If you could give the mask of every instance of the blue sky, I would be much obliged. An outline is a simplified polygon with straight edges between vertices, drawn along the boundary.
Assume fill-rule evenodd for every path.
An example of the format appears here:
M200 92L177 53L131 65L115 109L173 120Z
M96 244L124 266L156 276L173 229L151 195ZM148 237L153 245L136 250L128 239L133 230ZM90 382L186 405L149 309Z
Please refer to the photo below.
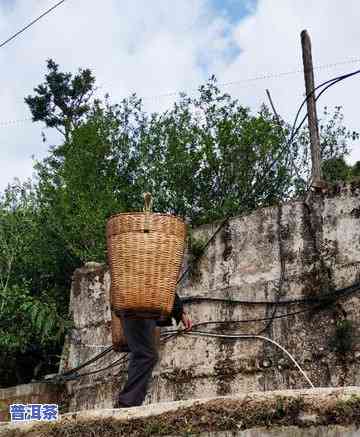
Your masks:
M149 111L161 111L172 105L176 97L163 95L181 91L192 93L214 73L223 85L222 89L255 112L267 100L265 89L270 90L278 111L286 120L291 121L304 94L303 76L298 73L281 77L276 74L302 69L300 31L307 27L313 40L313 56L315 65L334 64L345 61L349 63L316 70L314 79L318 82L359 67L354 58L360 57L358 46L360 38L360 3L356 0L347 0L347 8L342 8L338 0L318 0L314 2L303 0L156 0L104 0L100 2L85 0L67 0L64 4L19 37L0 50L1 79L0 96L0 159L3 167L0 176L0 192L15 176L24 179L32 175L32 154L39 160L45 156L50 145L61 140L54 131L46 130L48 142L41 142L42 124L22 120L31 116L23 100L44 79L46 58L52 57L64 71L76 72L79 67L92 69L97 79L100 98L108 91L114 103L133 92L144 97L145 109ZM0 0L0 41L4 40L54 4L57 0ZM358 112L356 96L360 90L359 80L355 79L330 90L319 103L319 114L323 105L343 105L346 126L357 129L358 123ZM354 161L360 158L359 148L356 144L350 158ZM274 74L273 78L254 80L247 79Z
M1 9L2 7L5 12L8 12L15 8L16 4L16 0L1 0Z
M255 14L257 4L257 0L211 0L211 5L215 8L217 12L225 16L229 19L229 28L226 32L230 32L233 30L234 26L238 25L241 21L251 15ZM223 55L229 60L238 57L241 53L241 47L235 41L227 50Z
M253 14L256 8L257 4L257 0L247 0L243 1L239 0L211 0L212 6L219 12L228 16L233 23L236 23L250 14Z
M227 21L227 25L223 30L223 35L231 40L231 34L236 26L245 18L255 13L257 2L257 0L209 0L209 4L213 9L213 13L224 17ZM241 46L235 41L233 41L223 50L222 55L225 62L231 62L231 60L237 58L241 53ZM206 53L201 53L198 58L198 64L204 73L209 76L213 73Z

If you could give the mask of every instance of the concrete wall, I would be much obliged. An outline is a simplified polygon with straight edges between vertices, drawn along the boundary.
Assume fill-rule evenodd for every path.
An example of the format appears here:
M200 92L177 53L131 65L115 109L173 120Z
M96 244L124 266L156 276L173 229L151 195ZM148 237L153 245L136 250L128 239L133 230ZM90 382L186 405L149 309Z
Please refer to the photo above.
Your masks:
M127 409L102 409L65 413L57 423L40 423L33 422L9 424L0 426L0 437L67 437L100 436L104 437L127 436L192 436L225 437L229 436L250 437L266 437L271 436L288 437L292 436L299 437L307 436L320 437L347 437L360 435L359 423L360 391L358 387L348 387L337 389L320 389L246 393L223 397L162 403Z
M5 422L10 421L9 406L16 403L20 404L51 403L55 403L62 404L62 395L66 393L63 386L54 384L34 383L30 383L4 389L0 389L0 422Z
M360 279L360 186L354 185L338 186L324 195L312 196L307 205L302 201L293 201L278 207L260 209L248 216L232 218L209 247L195 272L182 285L179 294L183 296L204 296L269 301L321 295L335 288L347 286ZM161 346L161 359L154 372L146 403L207 397L259 390L294 389L308 387L307 382L284 354L272 345L258 340L246 340L235 342L221 339L181 336ZM291 353L305 370L316 387L359 385L360 379L359 365L360 353L358 342L359 295L353 294L335 302L325 309L301 313L293 317L277 319L267 328L265 322L238 325L232 330L243 333L254 333L266 328L264 335L277 341ZM75 271L71 294L71 311L75 326L65 345L61 369L76 367L111 344L109 297L110 276L106 267L93 264ZM124 382L126 375L126 363L108 370L67 383L70 410L112 407L113 397ZM187 309L195 322L260 318L272 315L274 307L270 305L234 305L205 302L188 305ZM340 334L337 323L344 320L353 321L352 336L354 342L346 353L335 352L334 345ZM82 372L98 369L116 361L122 355L112 352ZM217 224L200 226L195 232L196 237L208 238L217 228ZM275 315L301 310L305 307L280 305Z

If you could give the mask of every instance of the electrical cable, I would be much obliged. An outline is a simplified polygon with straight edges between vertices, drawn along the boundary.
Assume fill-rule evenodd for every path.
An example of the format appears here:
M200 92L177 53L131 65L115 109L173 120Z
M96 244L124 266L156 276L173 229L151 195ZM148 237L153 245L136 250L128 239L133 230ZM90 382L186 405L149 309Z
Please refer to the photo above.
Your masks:
M222 324L226 325L251 323L262 322L270 320L280 319L292 317L312 311L324 309L324 305L321 303L312 307L303 309L298 311L288 312L284 314L267 317L249 319L221 320L199 322L193 325L193 329L200 326L215 325L222 325ZM172 334L179 331L167 330L162 333L162 335L167 335Z
M255 82L261 80L276 79L294 74L304 73L303 67L299 68L300 69L290 71L274 73L266 73L240 80L225 82L219 82L218 86L223 87L234 86L244 83L248 83ZM360 62L360 58L355 58L346 61L342 61L334 63L324 64L313 67L313 70L329 69L337 66L358 63ZM181 91L174 91L176 92L171 92L159 94L158 95L146 96L141 97L142 100L152 100L164 98L174 97L178 97L181 93ZM183 92L187 92L194 93L199 91L198 87L193 89L183 90Z
M11 125L20 124L26 123L32 121L32 117L27 117L22 119L8 120L4 121L0 121L0 127L3 127Z
M126 351L123 356L111 363L105 367L92 371L84 373L76 374L75 374L73 379L78 379L82 377L91 375L102 372L103 371L108 370L120 364L124 364L127 360L128 358L128 354ZM172 338L175 338L179 333L177 330L175 334L175 332L163 337L160 342L163 343L167 341ZM60 380L63 374L59 376Z
M233 325L239 324L254 323L267 321L271 319L279 319L292 317L301 314L311 311L311 308L304 309L279 315L275 315L274 317L268 317L248 319L228 320L224 321L224 320L207 321L199 322L193 325L193 329L201 326L214 325L230 325L235 324ZM162 335L172 334L176 331L167 330L169 331L164 331Z
M266 174L278 160L280 156L285 150L292 142L302 126L306 120L309 114L306 114L299 125L295 131L296 122L300 113L302 108L306 102L309 97L310 96L315 93L316 90L326 85L327 85L325 89L321 91L315 100L317 101L324 92L333 85L341 81L360 73L360 70L356 70L350 73L339 76L328 80L322 83L316 87L306 96L299 109L296 115L292 130L289 139L284 146L280 151L280 152L277 156L272 162L268 168L265 173Z
M74 368L68 370L56 375L52 378L43 378L39 380L35 381L40 383L42 382L47 383L63 381L63 380L76 379L76 376L72 377L74 375L76 375L77 371L95 362L113 350L113 346L111 345L104 350L85 362L78 366Z
M323 87L327 85L324 90L323 89L315 99L317 101L320 97L327 89L341 81L360 73L359 69L349 73L345 74L335 77L324 82L314 88L305 98L300 106L295 118L294 123L292 129L292 136L295 137L297 133L307 118L309 114L306 114L297 129L295 131L295 126L301 111L310 96L312 96L318 89Z
M106 355L113 350L113 346L110 346L84 363L76 367L62 373L63 374L60 374L65 376L73 373L93 363L101 358Z
M23 28L7 39L1 43L0 44L0 48L4 47L4 46L33 25L37 22L56 8L66 1L67 0L61 0L49 9L42 14L27 25Z
M295 71L282 73L259 76L252 78L244 79L244 82L248 82L252 81L265 79L279 77L283 75L287 75L293 73L300 73L304 71L300 69ZM9 120L0 121L0 127L8 126L9 125L23 123L32 121L32 117L28 117L23 119ZM355 60L346 61L330 64L321 65L313 68L314 70L326 68L331 68L335 66L347 64L360 62L360 59L353 59ZM142 100L160 98L165 97L176 96L180 93L176 92L161 94L153 96L143 97L142 96ZM223 83L219 83L219 86L229 86L238 84L243 81L232 81L234 82ZM319 85L315 90L319 88L322 85ZM297 115L296 119L299 117ZM331 79L331 81L335 79Z
M164 343L179 336L179 335L196 333L200 335L200 333L204 336L231 338L257 338L268 341L275 344L287 354L295 362L296 366L300 369L298 365L286 350L276 342L266 337L261 336L259 333L255 334L241 334L231 335L217 334L201 331L194 331L194 328L197 328L201 326L226 324L227 325L234 325L242 323L252 323L278 319L291 317L322 307L321 302L313 308L308 308L301 310L280 315L273 315L270 317L237 320L221 321L204 321L193 325L192 331L180 330L167 330L161 333L161 343ZM110 345L107 349L81 365L64 373L57 375L54 378L41 380L37 382L44 382L48 383L55 382L57 383L77 379L104 371L114 367L119 364L125 363L127 359L127 352L121 357L105 367L84 373L78 374L76 372L87 365L99 359L107 353L111 351L114 348ZM341 289L341 291L345 290L355 292L360 288L360 283L358 283L351 286ZM316 302L315 300L311 299L311 301ZM353 287L357 285L356 289ZM327 295L333 294L332 292Z
M113 350L113 346L111 345L106 348L106 349L89 360L76 367L69 370L60 374L58 374L51 378L46 379L44 378L35 382L40 382L49 383L59 383L78 379L82 377L91 375L107 370L125 362L127 359L127 351L124 355L105 367L91 371L83 373L77 373L77 371L95 362L104 356L112 350ZM166 337L162 339L162 343L163 342L176 337L178 333L172 333Z
M349 77L350 77L354 74L351 74L351 76L347 76L344 78L340 78L334 81L329 84L320 92L318 96L316 96L315 101L317 101L322 94L329 88L334 85ZM306 114L303 119L300 125L297 129L295 133L296 134L299 130L301 127L301 126L306 120L308 116L308 114ZM360 70L355 73L355 74L359 74L360 72Z
M219 226L213 234L201 249L201 251L194 259L192 263L194 266L204 254L206 249L220 231L231 217L233 215L228 215L223 220ZM264 176L268 174L280 157L280 156L290 144L294 136L291 136L284 146L273 160L265 171L262 179L261 180L265 186ZM181 275L176 284L177 285L182 282L186 275L191 271L193 267L190 264ZM251 194L258 188L256 182L252 188L251 192L243 201L244 205L251 198ZM245 211L242 215L243 215L247 212Z
M300 113L302 108L306 102L309 97L310 96L315 93L316 90L326 85L325 89L321 91L315 100L317 101L320 97L327 89L341 81L360 73L360 70L355 70L355 71L330 79L324 82L319 85L306 96L299 109L295 119L291 133L289 139L284 146L280 151L275 159L271 162L270 166L266 169L265 174L270 171L274 164L277 162L281 155L292 142L302 126L306 120L309 114L306 114L301 122L298 127L294 131L296 122Z
M272 317L242 320L220 321L214 321L200 322L194 325L191 331L181 330L168 330L163 333L165 337L165 341L183 334L197 336L201 336L218 338L237 339L258 339L269 342L275 345L283 351L288 356L298 369L312 388L315 388L311 381L292 355L282 346L276 341L264 336L257 334L221 334L202 331L194 331L194 329L202 326L218 324L224 324L228 325L233 324L254 322L258 322L271 319L271 320L290 317L307 312L312 309L307 308L307 309L281 315L272 315ZM342 289L354 291L353 286ZM322 306L318 304L316 308L320 308ZM360 286L358 282L358 289Z
M124 354L124 355L110 364L103 368L88 372L79 374L78 373L77 378L78 378L95 374L103 371L108 370L126 361L127 357L127 353Z
M237 333L227 334L221 334L204 331L192 330L190 331L182 330L178 331L178 335L183 334L193 336L199 336L216 338L220 338L237 340L254 339L258 339L269 342L276 346L289 357L294 364L304 377L311 387L311 388L315 388L313 384L306 374L292 355L282 346L274 340L264 336L257 334L241 334Z
M330 82L337 80L337 78L333 78L329 80L322 83L314 88L311 92L307 94L305 98L300 105L295 117L293 125L291 131L291 136L295 137L297 132L305 121L308 115L309 114L306 114L305 119L302 120L299 126L295 131L296 124L302 109L306 103L309 97L313 95L318 89L324 86Z
M233 339L259 339L270 342L278 347L293 361L296 366L304 376L312 387L314 388L310 380L297 362L287 350L275 341L266 337L262 336L258 334L220 334L212 333L204 331L194 331L178 330L176 331L169 331L165 333L167 334L171 332L171 335L167 335L162 341L163 343L182 334L197 336L210 337ZM108 365L102 368L92 371L84 373L79 374L75 374L72 379L78 379L85 376L89 376L95 374L108 370L120 364L124 364L128 358L126 354L121 357ZM62 375L59 375L53 379L58 383L61 382L66 382L70 378L62 378ZM205 323L203 322L196 325L198 326ZM45 382L53 382L48 380Z
M302 298L281 300L277 301L255 300L244 300L225 298L220 298L204 296L183 297L182 300L184 304L199 302L213 302L233 304L240 305L283 305L304 304L319 303L333 297L340 296L360 290L360 282L356 282L350 286L337 289L331 292L325 293L320 296L314 296Z
M231 299L199 297L183 298L184 303L199 301L219 301L228 303L255 304L271 304L275 305L275 309L271 317L266 319L272 322L275 318L288 317L289 315L276 316L276 309L278 305L307 303L324 301L327 297L340 295L346 292L358 290L360 286L360 282L351 286L336 290L320 297L298 299L283 301L278 299L274 302L260 301L238 301ZM360 73L360 69L354 72L331 79L319 85L310 93L306 96L305 103L311 94L321 87L327 85L319 94L316 98L316 100L329 88L335 84L347 78ZM82 368L96 361L113 349L111 345L110 347L100 353L91 359L79 366L56 376L54 379L68 376L75 373ZM258 334L244 334L240 336L235 336L232 338L257 338L269 341L281 348L293 361L311 385L311 382L290 354L277 343L269 339ZM229 219L230 215L222 221L220 225L203 247L201 253L193 260L194 265L201 257L210 243L215 237ZM286 144L288 146L301 127L301 126L308 116L306 115L296 130L294 130L298 116L305 102L303 102L296 116L292 134ZM190 270L192 266L190 264L187 269L181 275L176 284L178 285ZM279 158L279 153L278 156L271 164L267 171L269 171ZM57 4L51 10L63 3L66 0L63 0ZM101 371L101 369L91 372L86 373L91 374ZM114 363L102 370L109 368L115 365ZM217 334L210 335L221 337L223 335ZM205 334L210 336L209 332ZM118 363L121 359L115 361ZM87 374L83 374L79 376L84 376ZM48 379L44 381L50 382Z
M276 341L264 336L255 334L220 334L210 333L202 331L188 331L186 335L199 336L219 338L235 339L258 339L269 342L275 345L279 348L288 356L298 369L312 388L315 388L311 381L303 370L292 355L282 346Z
M315 388L311 381L292 355L282 346L276 341L264 336L259 333L255 334L221 334L195 330L193 329L202 326L218 324L226 324L226 325L243 323L258 322L267 320L271 320L290 317L310 311L313 308L309 308L302 310L277 316L273 313L271 317L253 319L224 321L210 321L195 323L191 331L185 329L181 330L168 330L162 333L163 337L161 342L163 343L182 334L209 337L233 339L258 339L269 342L275 345L283 351L288 356L298 369L312 388ZM354 290L354 285L352 286L341 289L342 290L346 290L357 291L360 287L360 283L357 283L358 288ZM313 309L321 308L321 303ZM99 371L108 369L107 368L98 370ZM111 367L117 364L112 363Z
M286 318L293 317L297 315L302 314L324 308L324 305L321 303L319 303L313 307L303 309L298 311L288 312L284 314L267 317L249 319L221 320L199 322L193 325L193 329L201 326L214 325L222 325L222 324L226 325L251 323L262 322L270 320L281 319ZM179 331L175 330L167 330L162 332L162 335L167 335L172 334ZM356 290L352 290L352 292L358 291L360 288ZM326 301L326 299L323 300ZM276 302L273 303L276 304Z
M284 146L277 155L272 161L265 171L262 180L264 186L266 182L264 176L268 174L273 166L279 159L281 155L290 145L308 116L306 115L298 127L294 130L298 116L303 106L311 94L312 95L318 89L326 85L327 85L324 90L322 90L316 98L317 101L323 93L329 88L333 85L341 81L360 73L360 70L356 70L350 73L339 76L326 81L319 85L307 95L305 99L300 106L294 122L292 132L288 140ZM205 244L201 249L201 252L197 255L193 261L193 265L195 265L203 255L206 249L223 227L226 223L231 217L229 214L221 223L212 236L208 240ZM178 285L192 269L192 267L190 264L185 270L177 281L176 285ZM246 204L246 203L251 197L250 193L245 199L246 200L242 202ZM258 188L256 182L252 188L251 193L255 192L254 188Z

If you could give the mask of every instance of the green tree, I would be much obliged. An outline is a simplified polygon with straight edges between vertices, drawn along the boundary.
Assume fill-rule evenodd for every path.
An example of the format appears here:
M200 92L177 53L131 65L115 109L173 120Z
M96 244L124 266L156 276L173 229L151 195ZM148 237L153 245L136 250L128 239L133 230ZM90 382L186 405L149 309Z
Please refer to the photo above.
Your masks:
M95 82L94 77L89 69L79 70L78 74L64 73L59 71L59 65L55 63L51 58L47 62L48 73L45 76L45 82L39 85L34 89L35 95L26 97L25 101L31 110L33 122L40 121L45 123L46 127L52 127L56 129L68 140L73 129L79 126L84 117L90 109L90 102L95 90L94 86Z
M187 218L193 225L220 219L227 215L235 215L258 206L270 204L281 198L289 183L286 165L287 154L281 152L283 144L281 131L266 108L262 108L258 114L252 115L248 109L226 94L221 94L213 77L209 82L200 88L200 98L191 99L184 95L173 109L152 118L146 133L142 136L140 145L142 162L140 180L142 186L156 195L154 205L158 210L171 212ZM276 159L276 165L271 165Z
M80 126L74 129L70 138L61 147L62 152L61 161L55 148L44 161L37 163L41 209L47 212L46 223L62 238L69 253L84 262L91 260L106 261L105 227L107 218L115 212L142 210L142 192L149 191L154 195L154 210L176 214L185 218L193 225L222 219L226 216L236 215L289 198L304 187L310 170L308 135L305 127L297 140L288 145L286 140L290 130L286 123L282 130L267 109L263 106L256 115L228 95L222 94L213 78L199 89L199 97L192 99L183 94L173 108L163 113L147 115L142 110L141 101L134 96L112 106L109 101L95 103ZM341 124L340 108L321 126L322 154L330 159L340 159L347 151L348 132Z
M192 98L182 94L172 108L162 113L145 114L141 102L135 95L116 104L92 100L95 80L89 70L80 70L78 75L62 73L53 61L48 61L48 73L43 84L35 89L35 96L26 99L35 121L43 121L46 127L54 127L64 135L64 142L50 149L47 157L36 164L37 178L35 186L16 184L4 193L0 206L0 255L1 321L0 334L2 338L0 358L4 362L11 357L22 356L35 348L45 358L58 352L66 323L71 276L74 269L89 260L106 261L105 225L108 216L121 211L138 211L142 209L142 193L149 190L154 194L154 211L174 213L185 218L193 225L222 219L291 198L305 189L310 172L309 136L305 127L289 145L290 127L282 120L282 128L264 106L255 114L228 95L221 93L213 77L200 88L198 97ZM321 124L322 157L329 168L341 167L341 161L348 152L348 140L358 137L343 126L342 109L338 108L331 115L326 109ZM0 374L0 384L11 380L12 374ZM22 380L21 371L27 367L22 364L17 381Z
M196 101L183 96L173 109L161 114L146 116L142 110L140 101L134 96L116 105L96 103L82 124L74 130L71 137L62 147L62 161L53 159L57 151L52 151L44 161L37 164L41 205L49 211L48 218L56 232L63 237L68 250L83 261L93 259L106 260L105 221L114 212L142 210L142 192L151 191L155 196L154 210L178 214L196 224L218 219L228 214L238 214L259 204L270 204L281 197L289 184L285 155L281 154L281 132L265 107L256 116L226 95L222 95L213 80L200 89L200 96ZM268 171L271 164L276 158L278 163ZM203 115L203 121L199 120L196 110Z
M352 167L347 165L343 157L339 158L332 158L322 161L322 170L324 179L329 182L343 181L347 181L351 179L352 173Z
M69 323L66 319L69 281L60 270L64 265L61 260L59 244L53 245L54 241L45 233L40 219L36 193L31 184L16 182L6 189L0 200L0 370L0 385L26 382L33 377L37 362L32 367L28 361L29 349L40 351L39 359L47 363L41 371L45 372L57 365L57 359L54 360L54 353L60 351L64 333ZM60 284L56 281L61 277Z
M353 141L359 138L359 133L348 129L344 124L344 119L341 106L336 106L331 114L326 106L319 121L319 124L322 166L327 178L335 176L340 177L339 173L341 165L343 170L346 170L341 161L349 154L349 141ZM294 148L297 150L294 157L293 167L297 170L293 181L296 188L295 192L300 195L309 183L311 171L311 156L310 141L308 128L306 125L299 133L294 142ZM334 170L335 173L330 177L330 173Z
M134 199L141 206L141 194L138 186L135 186L134 173L140 164L136 144L140 127L144 123L137 98L126 100L120 105L114 105L95 103L83 124L74 130L71 139L62 146L62 162L53 158L57 152L52 150L46 159L36 164L38 175L39 201L46 216L46 221L53 230L64 242L68 251L76 258L84 262L92 260L106 261L106 246L105 231L106 219L114 213L131 210L134 206Z
M354 177L359 177L360 175L360 161L357 161L353 166L351 170L351 176Z

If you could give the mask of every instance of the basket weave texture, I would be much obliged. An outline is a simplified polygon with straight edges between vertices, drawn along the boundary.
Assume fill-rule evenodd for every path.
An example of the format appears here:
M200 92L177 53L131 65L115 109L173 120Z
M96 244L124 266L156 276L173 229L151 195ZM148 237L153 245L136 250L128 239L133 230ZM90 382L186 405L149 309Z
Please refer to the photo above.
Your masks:
M120 312L128 317L156 319L169 316L173 307L176 283L180 270L185 247L186 225L182 220L172 215L146 212L138 212L136 213L124 213L113 216L107 222L107 236L108 254L111 273L111 304L115 313Z
M130 350L128 346L126 338L123 331L122 322L120 318L111 310L111 324L112 340L113 350L116 352L129 352ZM160 332L161 332L159 327L155 327L154 332L154 347L158 350L160 346Z
M115 311L111 311L111 326L112 338L113 350L117 352L119 352L123 350L123 349L127 347L127 343L123 330L121 320L114 312Z

